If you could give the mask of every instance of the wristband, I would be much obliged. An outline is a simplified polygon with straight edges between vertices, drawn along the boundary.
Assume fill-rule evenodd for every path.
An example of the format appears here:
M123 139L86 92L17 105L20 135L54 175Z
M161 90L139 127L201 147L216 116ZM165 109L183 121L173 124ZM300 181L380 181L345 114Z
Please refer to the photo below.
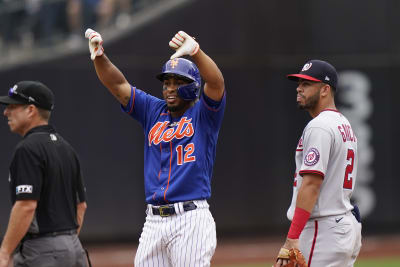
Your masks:
M304 228L306 223L308 220L310 216L310 212L298 207L296 207L294 214L294 216L290 227L289 232L287 237L291 239L298 239L301 233Z

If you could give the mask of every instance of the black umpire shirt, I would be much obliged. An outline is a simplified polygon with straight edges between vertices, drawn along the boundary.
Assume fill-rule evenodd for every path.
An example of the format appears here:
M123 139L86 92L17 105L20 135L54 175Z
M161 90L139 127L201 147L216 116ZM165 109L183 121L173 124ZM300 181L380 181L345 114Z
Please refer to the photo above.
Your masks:
M41 234L53 232L69 230L78 228L76 216L77 212L77 204L86 200L86 195L79 160L75 151L55 130L50 124L33 128L27 132L27 133L17 146L14 153L10 167L10 175L9 179L11 192L11 200L13 205L17 200L38 200L35 216L28 232Z

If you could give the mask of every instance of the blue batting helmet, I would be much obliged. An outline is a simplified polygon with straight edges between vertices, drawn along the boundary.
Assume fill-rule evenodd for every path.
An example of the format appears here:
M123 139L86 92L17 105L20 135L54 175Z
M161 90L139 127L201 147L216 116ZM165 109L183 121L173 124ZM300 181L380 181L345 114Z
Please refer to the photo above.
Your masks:
M178 87L178 95L183 99L188 101L191 100L195 100L199 96L201 85L201 78L200 73L196 65L192 62L186 59L182 58L176 58L170 60L165 63L162 69L162 72L156 76L160 81L163 81L167 75L175 75L186 80L192 81L191 83Z

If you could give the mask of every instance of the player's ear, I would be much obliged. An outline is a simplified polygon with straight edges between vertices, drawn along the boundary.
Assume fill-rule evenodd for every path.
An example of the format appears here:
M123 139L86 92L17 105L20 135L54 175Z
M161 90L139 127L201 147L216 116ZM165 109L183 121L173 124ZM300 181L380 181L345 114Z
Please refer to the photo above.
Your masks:
M322 88L321 86L321 91L320 91L322 96L327 96L325 95L331 94L331 90L332 90L331 86L327 84L323 84Z
M28 116L31 117L36 116L38 114L38 110L36 106L32 104L31 104L26 107L26 108L28 112Z

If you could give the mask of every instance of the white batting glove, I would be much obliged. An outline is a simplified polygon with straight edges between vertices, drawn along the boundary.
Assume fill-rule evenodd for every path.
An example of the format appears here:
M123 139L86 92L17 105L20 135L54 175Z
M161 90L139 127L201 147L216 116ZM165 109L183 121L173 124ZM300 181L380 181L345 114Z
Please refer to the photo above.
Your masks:
M104 51L103 46L102 48L103 41L101 35L97 32L89 28L88 28L85 33L85 37L89 39L89 48L91 55L91 60L93 60L98 56L99 56L103 55Z
M170 58L171 59L172 59L186 55L194 56L198 51L199 49L199 44L193 38L183 31L179 31L172 39L169 43L170 48L177 50L176 51Z

